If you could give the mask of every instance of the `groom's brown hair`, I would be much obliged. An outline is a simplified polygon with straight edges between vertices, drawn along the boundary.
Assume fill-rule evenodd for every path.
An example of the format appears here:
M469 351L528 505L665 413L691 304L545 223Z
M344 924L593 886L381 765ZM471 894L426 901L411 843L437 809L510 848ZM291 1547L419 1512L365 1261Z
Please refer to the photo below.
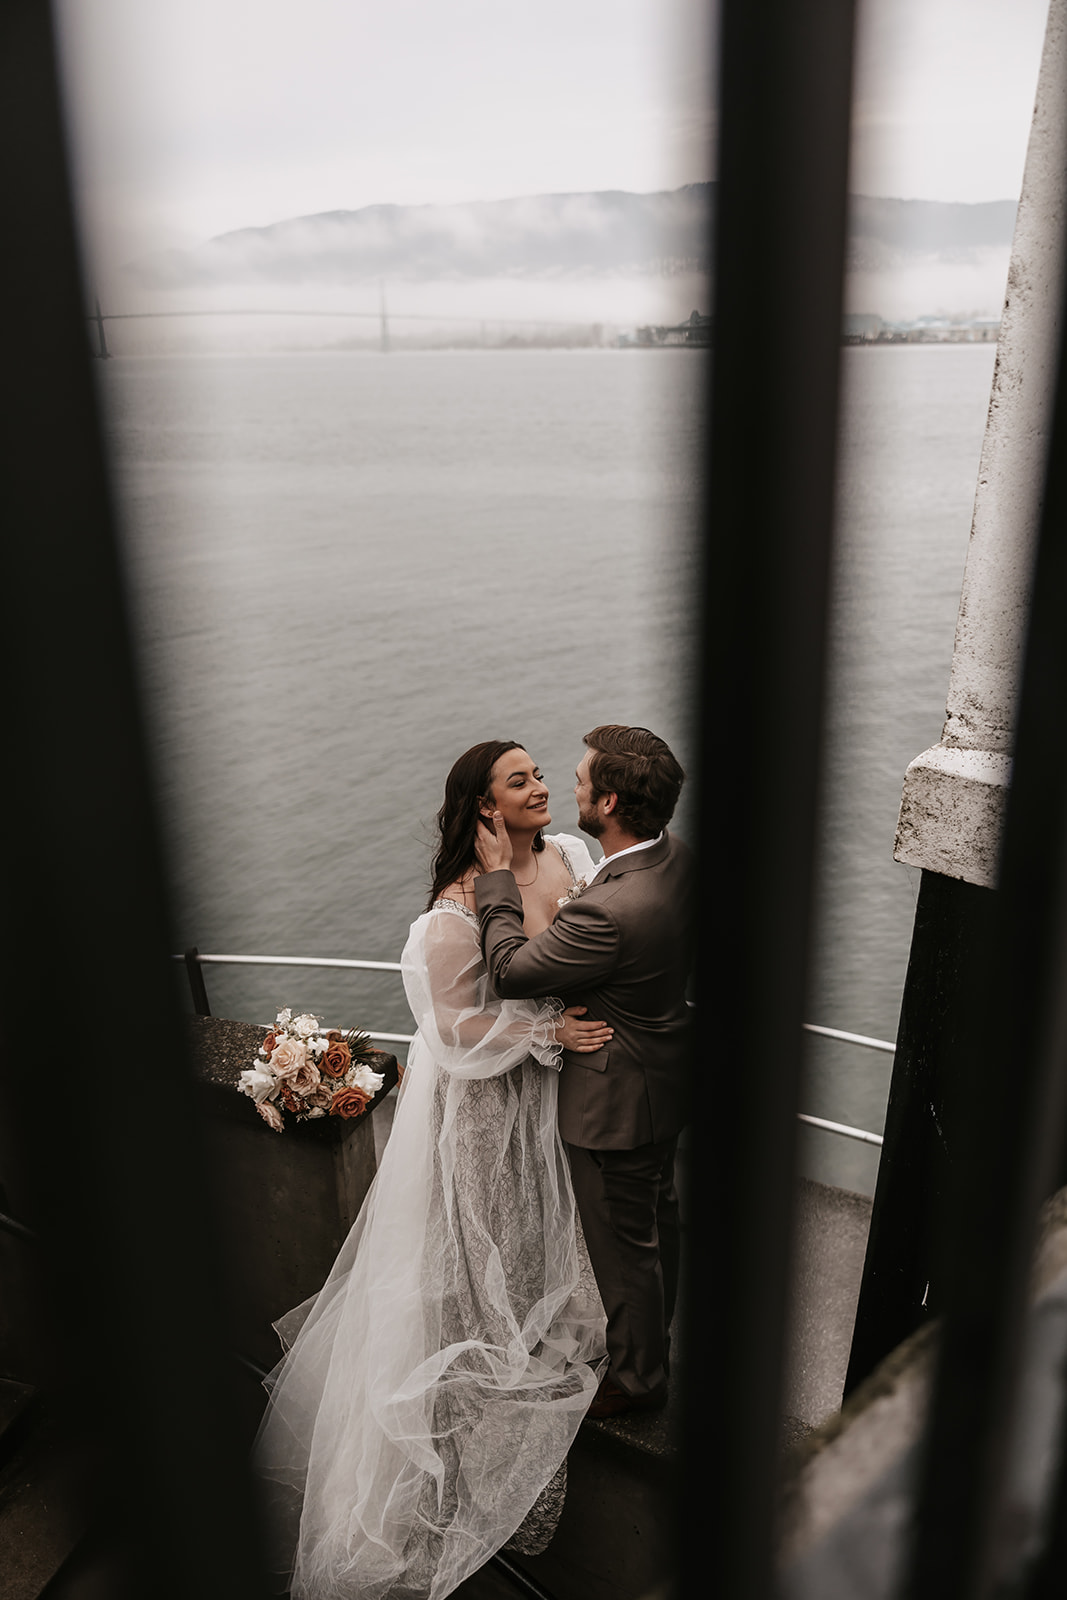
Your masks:
M594 799L609 792L617 795L616 818L638 837L651 838L659 834L672 817L685 777L684 771L665 742L645 728L620 725L600 725L582 738L590 750L590 779Z

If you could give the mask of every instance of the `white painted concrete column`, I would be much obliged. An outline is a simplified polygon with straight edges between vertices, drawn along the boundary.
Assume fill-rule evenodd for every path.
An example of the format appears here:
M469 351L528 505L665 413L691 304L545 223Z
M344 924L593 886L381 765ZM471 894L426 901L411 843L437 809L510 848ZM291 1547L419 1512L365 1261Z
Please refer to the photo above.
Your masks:
M940 742L913 760L906 772L894 851L894 859L977 885L993 886L1010 768L1016 692L1024 648L1031 573L1039 516L1057 356L1067 192L1067 0L1051 0L1033 119L1015 231L956 633L944 728Z

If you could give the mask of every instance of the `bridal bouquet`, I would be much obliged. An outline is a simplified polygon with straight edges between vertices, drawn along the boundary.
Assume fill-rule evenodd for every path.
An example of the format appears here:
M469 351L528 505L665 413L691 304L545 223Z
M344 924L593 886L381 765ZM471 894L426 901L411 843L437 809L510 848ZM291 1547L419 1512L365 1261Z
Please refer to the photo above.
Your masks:
M276 1132L284 1129L281 1106L299 1122L331 1115L352 1119L360 1115L383 1084L385 1076L372 1070L365 1059L372 1053L369 1036L354 1029L347 1032L322 1028L317 1017L307 1013L294 1017L288 1006L278 1013L273 1029L268 1032L251 1067L241 1072L238 1089L251 1097L261 1118Z

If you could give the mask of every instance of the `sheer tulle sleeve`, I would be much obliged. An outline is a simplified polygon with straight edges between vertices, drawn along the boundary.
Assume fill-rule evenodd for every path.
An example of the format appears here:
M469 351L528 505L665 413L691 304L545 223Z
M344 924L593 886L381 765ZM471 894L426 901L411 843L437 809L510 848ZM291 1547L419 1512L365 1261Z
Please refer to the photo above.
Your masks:
M540 1064L559 1068L562 1049L555 1036L555 1025L563 1010L561 1000L501 1000L493 993L481 953L477 923L462 908L439 904L414 923L402 956L402 974L409 1005L421 1035L438 1067L458 1078L488 1078L510 1070L532 1055Z

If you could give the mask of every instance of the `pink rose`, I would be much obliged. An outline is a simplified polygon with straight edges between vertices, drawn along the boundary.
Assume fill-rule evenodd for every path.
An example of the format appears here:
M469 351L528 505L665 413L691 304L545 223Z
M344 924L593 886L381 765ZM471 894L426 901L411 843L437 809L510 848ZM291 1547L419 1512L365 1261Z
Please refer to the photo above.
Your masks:
M274 1049L270 1058L270 1066L277 1076L287 1078L306 1063L307 1054L305 1042L288 1039L283 1039Z
M304 1096L304 1105L309 1108L325 1110L329 1109L334 1096L334 1091L327 1085L320 1081L311 1091Z
M313 1091L321 1082L320 1072L311 1060L306 1060L301 1066L292 1069L281 1075L282 1081L298 1096L305 1097Z
M262 1118L274 1131L283 1132L284 1124L281 1114L272 1102L256 1102L256 1108Z

